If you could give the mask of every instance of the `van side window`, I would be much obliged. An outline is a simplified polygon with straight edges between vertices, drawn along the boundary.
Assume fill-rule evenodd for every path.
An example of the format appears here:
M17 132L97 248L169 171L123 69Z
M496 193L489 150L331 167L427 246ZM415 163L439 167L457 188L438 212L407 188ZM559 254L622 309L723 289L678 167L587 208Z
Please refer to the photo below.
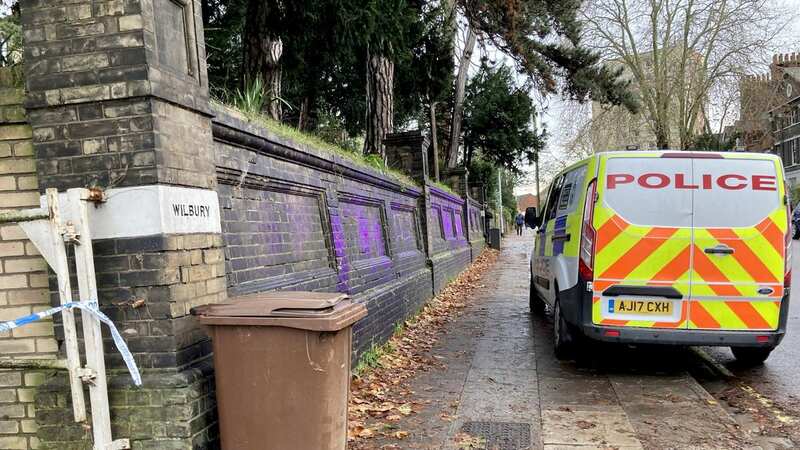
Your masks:
M566 210L569 204L573 186L572 182L567 184L563 186L561 193L558 207L558 211L562 211Z
M548 201L546 209L546 213L544 217L543 225L554 218L556 214L558 204L561 196L562 188L564 181L564 176L562 175L557 178L553 183L552 188L548 197Z
M563 185L558 203L557 212L559 215L572 213L576 210L583 185L584 187L588 166L583 165L570 171L563 175Z

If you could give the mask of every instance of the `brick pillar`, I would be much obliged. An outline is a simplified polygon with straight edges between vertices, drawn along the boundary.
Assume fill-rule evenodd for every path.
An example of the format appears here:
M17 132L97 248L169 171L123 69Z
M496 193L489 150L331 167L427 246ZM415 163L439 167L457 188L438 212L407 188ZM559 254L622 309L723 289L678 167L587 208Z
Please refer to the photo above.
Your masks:
M14 71L4 67L0 72L0 209L17 209L40 206L31 138L32 132L27 122L22 104L25 92L15 81ZM17 225L9 224L0 227L0 321L11 320L49 307L46 264L36 249ZM44 373L36 370L0 370L0 448L36 448L39 444L36 435L37 428L33 401L35 388L44 378ZM52 320L45 320L0 335L0 355L17 359L56 359L57 346Z
M481 204L485 204L486 202L485 188L482 183L477 185L470 185L470 197L476 200Z
M430 257L433 247L432 238L428 225L432 220L430 208L430 194L428 186L430 175L428 164L428 152L429 142L428 137L422 134L419 129L407 132L388 134L384 140L386 150L387 166L404 172L422 186L424 190L424 195L420 197L418 208L420 212L419 217L422 233L423 244L426 255Z
M96 209L114 216L113 224L93 230L100 307L119 327L143 372L144 388L132 389L118 353L108 340L106 346L114 438L130 438L134 449L200 449L216 447L216 416L209 339L189 313L190 307L226 299L214 165L200 0L39 0L21 2L27 111L31 127L40 189L97 186L107 191L110 200ZM46 380L36 395L41 445L56 448L85 448L92 433L71 421L67 381L63 372ZM159 216L163 219L140 224L143 219ZM203 216L195 214L200 204Z
M457 167L459 168L448 169L442 173L442 178L451 189L463 198L468 198L468 170L463 167Z
M428 152L429 142L427 136L425 136L418 130L408 132L392 133L387 135L384 141L386 151L387 165L392 168L400 170L404 172L412 178L422 184L429 179Z

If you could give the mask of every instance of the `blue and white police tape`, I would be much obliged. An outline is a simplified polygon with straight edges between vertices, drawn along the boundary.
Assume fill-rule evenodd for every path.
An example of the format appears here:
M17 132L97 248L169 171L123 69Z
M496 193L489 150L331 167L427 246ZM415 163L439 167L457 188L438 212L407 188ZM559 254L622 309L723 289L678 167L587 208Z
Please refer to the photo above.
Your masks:
M100 321L109 327L113 340L125 363L130 373L135 385L142 386L141 376L137 366L125 342L112 321L104 314L99 310L98 303L94 302L72 302L40 312L21 317L12 321L0 322L0 332L4 332L54 315L67 309L77 308L94 316Z

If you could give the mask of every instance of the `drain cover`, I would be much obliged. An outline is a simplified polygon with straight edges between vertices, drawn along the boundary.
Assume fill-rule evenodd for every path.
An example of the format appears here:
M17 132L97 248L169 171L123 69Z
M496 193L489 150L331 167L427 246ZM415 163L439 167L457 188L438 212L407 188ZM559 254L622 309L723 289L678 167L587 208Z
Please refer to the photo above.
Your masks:
M531 448L531 425L527 423L493 422L467 422L462 426L461 431L475 437L481 438L481 448L487 450L525 450Z

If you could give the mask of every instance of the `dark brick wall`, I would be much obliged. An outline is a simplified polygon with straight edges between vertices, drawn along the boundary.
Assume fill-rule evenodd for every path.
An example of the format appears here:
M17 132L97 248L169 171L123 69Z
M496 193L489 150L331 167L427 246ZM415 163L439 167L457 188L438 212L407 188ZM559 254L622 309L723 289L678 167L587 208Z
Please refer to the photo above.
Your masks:
M482 252L486 246L483 213L483 207L479 202L469 197L467 201L467 213L466 220L471 249L471 258L473 262Z
M225 300L224 261L221 236L210 234L189 235L161 235L141 238L101 240L94 243L99 299L104 312L118 325L140 368L183 368L209 355L208 338L190 315L190 309L196 306ZM124 368L122 361L117 352L107 352L113 367ZM108 340L109 349L114 345Z
M228 285L233 293L245 293L273 289L281 284L292 285L299 283L310 277L323 277L333 275L332 258L326 243L327 226L323 222L321 214L322 193L300 189L268 190L255 177L249 176L241 186L238 180L221 176L218 188L222 211L222 224L226 232L224 251ZM335 279L331 279L331 285L335 286ZM276 279L280 279L282 283L276 283Z
M464 230L463 221L464 201L460 198L441 189L430 184L428 188L430 192L430 206L432 213L431 234L433 242L432 254L435 255L444 251L450 250L454 250L466 247L467 243L467 237Z
M143 375L144 388L134 388L121 358L104 327L107 368L109 372L109 392L112 414L112 431L114 436L131 438L134 449L203 449L216 447L216 417L210 339L188 311L194 306L218 302L226 298L224 259L221 236L213 234L163 235L138 238L97 240L94 245L99 301L103 312L112 319L125 339ZM38 389L36 399L37 435L44 449L90 449L91 431L73 423L66 374L50 374ZM57 303L55 280L50 276L52 302ZM56 317L56 338L63 339L60 317Z
M169 14L163 8L157 13L151 0L115 0L104 2L77 0L66 2L33 0L21 3L21 19L25 38L24 55L27 94L26 105L33 130L40 185L62 189L79 186L130 186L159 183L211 188L214 181L210 147L211 143L207 86L203 40L200 12L200 2L189 2L181 8L181 30L175 30ZM168 58L163 55L166 49L179 49L184 58ZM173 41L158 41L159 29L163 36L173 36Z
M478 223L470 229L465 212L468 202L429 183L421 171L418 175L425 183L425 188L404 185L386 176L335 155L287 141L264 129L244 120L235 112L220 107L213 122L218 190L223 211L223 230L229 295L277 289L338 291L348 293L368 307L369 315L355 326L354 355L391 336L395 324L413 313L477 257L484 244ZM418 131L390 136L386 141L393 159L409 165L408 170L426 170L427 141ZM472 200L471 207L474 213L480 213L480 205Z
M126 99L75 105L58 106L44 109L30 109L28 113L33 126L34 148L41 187L55 187L62 189L79 186L96 186L152 184L157 181L158 175L155 162L155 136L153 132L152 101L142 98L135 100Z
M154 370L143 372L143 388L131 389L129 376L109 372L109 400L112 417L112 432L114 436L130 438L133 450L214 450L219 448L213 369L209 361L197 365L191 370L178 371L170 370ZM39 426L38 435L42 443L40 448L59 450L91 450L91 430L73 422L68 380L64 373L50 373L43 385L38 388L36 398L36 419Z
M437 293L450 281L454 278L471 262L473 253L468 230L465 224L465 201L459 197L443 190L431 184L427 184L428 193L429 215L428 232L431 237L431 253L429 257L432 270L432 282L434 290ZM482 244L476 242L477 247L482 249Z
M79 186L117 187L159 183L208 188L214 185L210 129L209 119L192 111L152 98L142 97L44 108L30 109L29 115L33 128L34 149L37 159L37 170L40 175L40 185L62 189Z

